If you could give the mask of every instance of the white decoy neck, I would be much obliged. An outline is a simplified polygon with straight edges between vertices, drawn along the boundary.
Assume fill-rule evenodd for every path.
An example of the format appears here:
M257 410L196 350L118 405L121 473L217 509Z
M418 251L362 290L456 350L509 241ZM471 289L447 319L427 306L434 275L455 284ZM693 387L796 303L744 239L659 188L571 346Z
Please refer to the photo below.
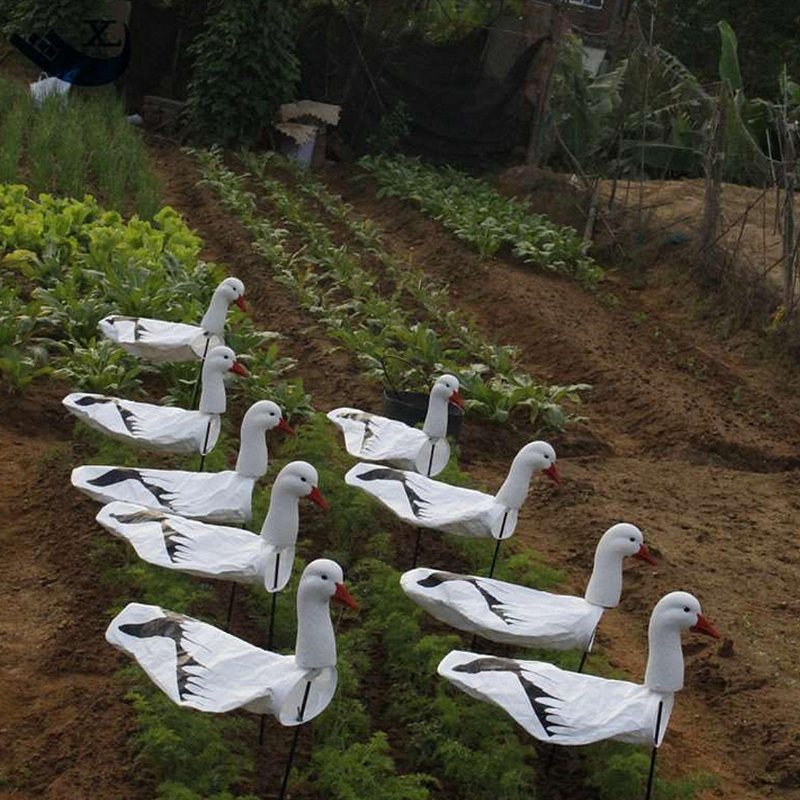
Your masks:
M203 365L201 377L201 391L198 409L203 414L223 414L226 410L226 393L224 381L224 372L219 369L219 364L206 359Z
M266 438L266 432L261 424L255 419L248 416L249 411L244 417L241 425L240 438L240 447L235 469L238 474L244 477L259 478L266 474L268 465L268 452Z
M227 298L223 294L222 287L218 286L214 292L207 310L200 323L201 327L207 332L221 336L224 332L225 323L229 305Z
M494 499L497 503L509 509L519 510L525 502L534 470L533 466L528 462L522 450L515 456L507 477Z
M657 616L653 615L650 620L648 635L649 650L644 685L651 690L660 693L671 693L681 690L684 684L684 661L681 643L681 629L659 620Z
M446 436L448 423L448 411L449 399L441 393L435 393L432 388L429 398L427 411L423 426L423 432L433 439L441 439Z
M622 590L624 554L605 547L601 541L596 549L593 570L584 597L587 602L608 609L616 607L620 602Z
M295 652L295 663L302 668L317 669L335 666L337 657L335 637L330 612L328 599L323 600L315 593L306 591L301 581L297 595L297 632Z
M299 527L299 498L277 479L271 490L269 506L260 534L264 544L268 544L278 547L292 546L296 543Z

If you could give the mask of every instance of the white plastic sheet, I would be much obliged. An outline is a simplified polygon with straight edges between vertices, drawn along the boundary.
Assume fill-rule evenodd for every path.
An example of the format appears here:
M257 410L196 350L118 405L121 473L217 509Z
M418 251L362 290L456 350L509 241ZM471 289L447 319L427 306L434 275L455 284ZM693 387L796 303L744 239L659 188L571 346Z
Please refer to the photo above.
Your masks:
M72 393L64 398L62 402L69 411L91 427L116 439L148 448L152 450L187 454L192 453L204 454L212 451L218 439L221 425L219 414L209 414L168 406L160 406L90 393Z
M631 682L607 679L562 670L546 662L524 661L461 651L451 651L439 664L438 673L470 696L499 706L529 733L541 741L564 745L581 745L611 739L637 744L653 745L660 703L663 703L657 745L662 742L675 699L673 693L658 693Z
M29 87L32 100L37 107L40 107L49 96L62 97L62 103L66 102L68 94L72 84L57 77L47 77L43 72L37 81L31 83Z
M106 505L99 512L96 519L107 531L130 542L138 556L149 563L203 577L213 577L242 583L263 584L266 577L272 589L276 565L278 574L277 589L284 588L291 574L294 552L294 547L276 562L275 548L267 546L259 535L237 528L214 525L124 502L114 502Z
M87 465L74 468L71 478L72 485L94 499L102 503L121 501L213 523L238 524L249 522L252 515L251 500L256 479L243 476L234 471L207 473Z
M467 537L505 539L512 535L517 523L518 511L497 503L494 496L480 492L439 482L415 473L371 464L358 463L345 476L346 483L366 491L395 513L399 518L414 526L451 533Z
M257 648L208 624L154 606L131 603L109 625L105 636L108 642L134 657L152 680L178 705L203 711L221 713L243 707L256 713L274 715L282 725L292 726L311 720L327 708L335 692L338 677L335 667L308 669L298 666L294 656L277 654ZM308 681L310 685L302 720L297 718Z
M145 318L111 315L102 319L98 324L99 329L105 337L118 344L134 356L157 362L176 362L195 361L203 358L205 352L217 346L224 345L223 337L213 334L208 334L201 326Z
M344 433L345 445L348 453L366 461L384 463L399 469L415 470L423 474L436 475L447 465L450 455L450 447L446 439L435 440L431 449L429 437L421 430L397 421L349 407L342 407L331 411L326 415ZM416 464L420 456L422 461L420 470ZM429 460L432 448L434 460Z
M603 608L578 597L557 595L493 579L459 574L425 568L417 568L404 573L401 579L401 587L413 601L437 619L463 631L477 634L492 641L522 646L558 649L589 649L596 626L603 614Z

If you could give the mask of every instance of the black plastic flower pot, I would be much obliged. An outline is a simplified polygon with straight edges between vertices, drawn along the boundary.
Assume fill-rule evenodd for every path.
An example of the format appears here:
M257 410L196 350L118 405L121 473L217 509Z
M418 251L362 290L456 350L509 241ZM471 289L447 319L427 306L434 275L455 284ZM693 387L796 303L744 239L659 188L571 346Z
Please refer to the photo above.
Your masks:
M383 412L386 417L400 421L412 426L424 421L427 412L429 393L403 391L399 392L393 392L385 390L383 397ZM459 439L463 416L463 411L452 404L448 404L448 421L447 434L455 439Z

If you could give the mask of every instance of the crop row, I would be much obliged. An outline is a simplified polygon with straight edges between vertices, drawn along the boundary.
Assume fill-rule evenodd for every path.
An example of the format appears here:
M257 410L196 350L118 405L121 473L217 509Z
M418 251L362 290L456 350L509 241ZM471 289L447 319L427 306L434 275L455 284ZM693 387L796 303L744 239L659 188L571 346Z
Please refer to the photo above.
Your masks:
M505 246L526 263L574 277L585 286L592 287L603 277L603 271L586 252L586 246L574 229L556 224L543 216L534 214L521 202L502 196L484 181L466 175L450 167L438 169L413 158L401 156L369 156L361 159L359 164L372 175L379 185L378 197L395 197L411 202L438 221L458 238L470 244L484 257L491 256Z
M365 267L358 253L346 244L336 244L329 228L317 220L309 206L281 181L268 176L268 162L254 157L243 157L255 176L260 198L246 188L247 176L235 173L225 165L219 151L196 152L205 182L214 187L226 208L234 212L254 238L254 246L275 272L277 280L292 290L299 302L325 326L331 336L359 357L373 378L400 373L402 388L422 388L434 372L455 372L466 387L469 409L501 423L513 412L525 409L534 429L560 429L568 419L559 403L566 399L576 404L585 385L549 386L541 384L515 366L514 349L494 347L478 334L469 321L453 308L446 291L427 280L420 271L409 269L406 276L401 275L402 267L386 254L377 233L369 233L373 250L383 254L385 274L377 275ZM276 210L281 222L275 224L258 207L259 198ZM411 299L424 306L425 315L407 310ZM393 284L391 290L381 287L387 277ZM312 194L323 187L308 185L306 190ZM300 242L293 248L292 236Z
M58 199L44 193L33 201L23 185L0 185L0 369L6 390L22 390L38 377L53 373L80 390L134 396L148 377L170 387L168 401L189 404L196 370L191 364L145 366L105 339L97 337L97 322L109 313L170 319L200 320L213 289L222 276L220 268L199 259L201 243L172 208L165 207L148 222L135 217L125 222L118 212L106 211L89 195L82 200ZM256 331L248 318L242 318L234 325L228 342L247 356L254 378L237 386L246 401L259 398L267 386L291 414L306 414L311 407L300 382L283 379L295 362L280 355L274 334Z

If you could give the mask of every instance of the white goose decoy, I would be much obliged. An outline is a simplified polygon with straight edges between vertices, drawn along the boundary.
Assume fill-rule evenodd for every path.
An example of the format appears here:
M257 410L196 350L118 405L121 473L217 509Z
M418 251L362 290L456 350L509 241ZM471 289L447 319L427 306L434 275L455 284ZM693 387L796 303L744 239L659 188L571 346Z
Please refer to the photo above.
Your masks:
M289 433L294 433L283 419L280 408L272 401L258 401L248 409L241 424L240 447L235 469L212 473L86 465L75 468L71 476L72 485L99 502L123 501L162 511L215 523L238 524L249 522L252 515L252 494L256 481L266 473L269 460L265 433L276 428Z
M658 747L662 742L673 706L674 694L683 687L684 665L681 644L681 632L688 629L718 638L719 634L701 612L700 604L694 596L685 592L673 592L662 598L652 612L649 627L649 655L644 685L565 671L547 662L526 661L452 650L439 664L438 673L472 697L492 703L502 708L529 733L541 741L564 745L581 745L608 739Z
M615 608L621 599L623 559L629 556L656 564L645 544L640 530L635 525L620 523L608 529L597 544L594 566L584 597L558 595L484 577L457 574L425 568L412 569L401 576L401 586L407 595L435 618L460 630L475 634L499 643L564 650L578 648L585 652L590 649L596 628L605 609Z
M431 389L427 411L422 430L409 426L404 423L349 407L338 408L329 412L327 416L344 433L346 452L366 461L386 463L400 469L415 470L423 475L432 476L442 471L449 461L450 448L446 438L449 403L463 410L464 406L459 390L459 382L453 375L445 374L438 378Z
M116 439L155 450L179 453L199 453L204 456L214 448L220 432L220 415L226 411L226 398L224 375L230 372L246 377L249 373L229 347L219 346L209 351L202 368L202 387L198 411L138 402L91 393L71 393L62 400L63 405L73 414L91 427Z
M326 510L329 506L318 488L317 470L308 462L296 461L287 465L280 471L271 488L269 508L259 535L242 529L213 525L123 502L113 502L102 508L95 519L109 532L130 542L139 557L150 563L199 576L216 578L242 583L261 583L269 593L282 591L291 576L299 524L299 500L304 497Z
M230 305L234 303L243 310L247 311L244 299L245 286L240 279L229 277L222 281L215 290L208 308L199 326L153 319L112 315L103 318L98 324L99 330L105 337L118 344L132 355L154 361L171 362L181 362L202 359L211 348L225 344L223 338L226 316Z
M258 648L210 625L156 606L131 603L111 622L106 632L106 641L135 658L151 679L178 705L208 712L222 713L241 707L258 714L272 714L283 726L295 726L312 719L325 710L334 695L337 683L336 642L328 604L333 599L357 610L359 606L344 586L342 570L337 563L326 559L319 559L310 563L303 572L297 592L297 628L296 647L293 655L283 655Z
M438 530L468 537L491 538L499 541L511 537L516 526L519 509L524 503L533 473L540 470L556 483L560 481L554 449L545 442L537 441L524 446L515 457L507 477L497 494L492 495L439 482L415 473L363 463L356 464L345 476L346 483L362 489L372 495L404 521L417 527Z

